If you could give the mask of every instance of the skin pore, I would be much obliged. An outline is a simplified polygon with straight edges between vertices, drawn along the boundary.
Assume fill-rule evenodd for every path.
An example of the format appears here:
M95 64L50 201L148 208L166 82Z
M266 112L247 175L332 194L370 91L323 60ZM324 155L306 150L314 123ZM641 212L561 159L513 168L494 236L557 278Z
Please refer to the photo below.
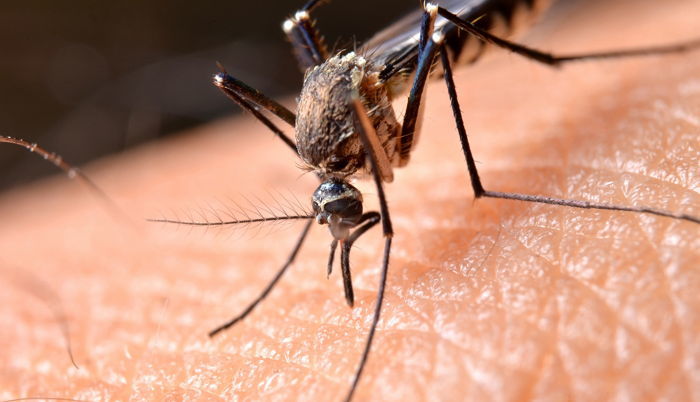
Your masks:
M246 320L210 341L205 333L243 310L266 285L286 258L304 223L207 230L143 223L142 218L213 216L211 209L257 204L256 195L274 207L270 192L294 193L306 209L317 180L298 171L296 157L250 116L239 116L91 165L86 171L130 218L115 217L83 187L61 176L6 193L0 199L0 400L21 397L132 400L195 399L340 400L348 390L371 319L381 257L381 232L378 227L359 240L351 254L356 307L350 310L344 301L338 261L329 281L325 278L330 237L326 227L314 227L296 262L270 295ZM407 167L395 171L394 183L385 186L396 231L382 320L355 400L661 399L686 400L698 397L700 356L699 225L644 215L580 210L487 199L474 201L442 80L428 85L426 114L418 144ZM468 132L485 188L655 207L700 215L700 52L639 60L584 63L554 70L499 51L476 66L456 69L456 80ZM698 1L643 2L624 1L578 9L541 27L527 42L541 48L574 52L674 42L696 36ZM64 313L78 370L72 366L56 316L57 298ZM359 181L367 210L376 209L376 192L370 181ZM57 296L36 297L45 286Z

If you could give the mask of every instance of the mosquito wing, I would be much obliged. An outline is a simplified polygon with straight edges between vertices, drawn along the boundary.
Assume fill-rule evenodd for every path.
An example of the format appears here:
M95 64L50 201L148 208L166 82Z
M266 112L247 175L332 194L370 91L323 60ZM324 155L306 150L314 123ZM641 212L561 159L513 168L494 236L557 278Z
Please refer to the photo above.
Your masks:
M361 47L361 52L376 64L385 66L381 76L385 81L399 74L405 76L410 75L416 67L422 10L416 10L385 29L379 32ZM432 2L446 9L467 21L474 21L481 28L502 36L509 36L515 29L524 25L548 5L549 0L433 0ZM476 60L483 49L483 43L462 32L442 17L438 17L435 23L435 32L441 31L445 36L445 43L450 52L450 56L454 61L469 62Z

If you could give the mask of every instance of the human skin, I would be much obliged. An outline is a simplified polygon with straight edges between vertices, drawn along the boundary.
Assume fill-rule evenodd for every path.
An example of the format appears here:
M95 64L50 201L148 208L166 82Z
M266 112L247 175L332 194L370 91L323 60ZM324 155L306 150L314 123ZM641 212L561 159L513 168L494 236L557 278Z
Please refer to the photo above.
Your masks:
M303 225L201 230L143 222L143 217L213 217L210 208L256 203L255 195L275 206L267 191L293 192L305 205L317 182L312 175L301 175L296 157L250 116L240 116L94 164L86 170L128 217L116 214L82 186L61 176L4 194L0 200L0 399L49 396L87 400L295 400L341 400L347 391L360 356L375 299L382 251L381 230L375 228L358 242L351 255L356 302L352 310L345 304L338 268L327 281L325 272L330 234L316 224L294 265L266 300L242 323L211 340L206 333L242 310L262 290L286 258ZM422 134L409 166L395 171L395 181L385 186L395 229L384 309L370 357L355 400L506 400L697 399L700 388L700 226L689 222L630 213L590 211L487 199L474 201L442 81L431 82ZM641 60L587 63L552 70L501 52L473 67L457 69L456 78L465 120L485 188L631 205L646 205L700 216L700 52ZM626 1L578 12L544 26L528 43L549 49L590 50L675 41L695 35L700 2L667 2L661 11L654 3ZM376 208L376 191L370 182L359 182L368 210ZM67 323L77 369L72 367L58 321ZM55 320L59 301L66 320ZM621 16L636 23L619 24Z

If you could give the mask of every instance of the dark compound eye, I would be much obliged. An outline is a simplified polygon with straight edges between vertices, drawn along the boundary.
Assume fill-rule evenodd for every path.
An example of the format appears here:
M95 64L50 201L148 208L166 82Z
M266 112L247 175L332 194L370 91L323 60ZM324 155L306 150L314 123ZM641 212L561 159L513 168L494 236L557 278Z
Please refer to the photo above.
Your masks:
M352 223L362 215L363 209L361 192L345 181L335 178L331 178L321 184L314 193L312 199L312 206L317 217L328 218L332 215L340 218L347 219L348 223Z
M362 214L363 207L361 202L356 199L352 198L342 198L326 203L324 206L324 211L332 214L337 215L344 218L349 218L358 216Z

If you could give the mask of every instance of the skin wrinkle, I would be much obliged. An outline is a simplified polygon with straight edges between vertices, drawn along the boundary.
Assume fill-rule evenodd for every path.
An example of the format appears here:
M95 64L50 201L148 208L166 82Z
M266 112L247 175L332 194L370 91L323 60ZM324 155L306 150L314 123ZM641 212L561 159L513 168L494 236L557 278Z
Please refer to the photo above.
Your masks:
M565 373L568 373L568 378L571 378L570 384L567 390L569 394L575 394L575 387L574 383L581 380L576 378L581 377L580 373L576 373L572 374L573 370L569 370L567 366L573 367L571 364L567 365L566 362L571 359L566 357L571 354L570 347L568 343L568 338L564 337L559 337L563 340L557 343L558 355L562 361L562 368ZM578 306L576 310L580 310L580 306ZM557 304L561 307L561 302ZM558 332L561 334L561 331Z
M666 285L670 299L673 305L673 312L677 323L681 323L683 323L682 316L678 311L679 309L679 302L678 298L672 290L670 284L672 281L670 275L667 274L666 269L664 269L663 273L666 280ZM681 341L678 344L678 353L679 357L678 360L679 368L683 368L686 360L683 356L686 356L686 349L685 345L690 344L689 340L685 335L687 331L684 330L680 324L678 324L679 332L678 336ZM687 375L683 375L683 378L686 385L687 391L691 396L691 398L695 397L693 388L690 383L690 379ZM682 373L683 373L683 370L678 370Z
M480 361L487 362L502 369L518 372L525 376L529 376L532 374L516 366L512 366L504 363L495 358L485 355L479 354L479 351L467 348L452 341L448 338L442 336L438 333L437 341L433 341L437 344L437 342L442 342L451 347L461 352L465 352L476 358L477 356ZM420 335L432 335L431 333L422 331L400 329L396 330L383 330L383 336L387 337L391 336L393 332L404 334L416 333Z
M618 317L615 312L617 310L611 306L599 292L596 292L596 288L591 286L586 285L585 281L581 281L574 277L564 274L564 277L571 279L576 283L580 284L582 289L593 295L601 302L601 306L605 308L609 315L616 318L619 324L616 324L615 327L620 327L621 325L624 329L637 335L644 340L645 340L648 345L654 345L653 339L642 331L634 327L632 322L625 322L624 317Z
M563 374L567 384L563 387L565 392L569 395L573 394L572 378L564 363L563 343L557 342L552 342L552 355L559 364L561 368L560 373ZM561 293L557 291L554 295L554 299L556 315L555 314L556 319L553 325L555 331L553 339L561 339L561 327L562 323L561 316L561 305L557 300ZM561 284L561 279L556 282ZM556 290L560 290L558 286Z
M645 346L652 349L649 354L663 351L663 348L650 337L654 335L646 334L641 330L633 326L634 322L627 322L624 315L619 318L619 325L617 326L624 328L627 332L631 332L643 341L645 341ZM624 373L629 371L637 365L634 358L622 367L621 372L623 377ZM619 358L616 354L616 363L619 363ZM661 386L662 384L656 382L655 386ZM643 357L639 355L636 359L638 360ZM616 333L619 332L619 327Z
M529 395L533 395L540 383L539 380L545 379L545 371L547 362L552 358L560 359L562 357L557 354L558 346L558 342L548 342L547 347L543 352L541 357L540 364L534 378L539 381L532 381L532 386L529 390ZM558 308L555 308L556 313L554 322L552 322L551 327L554 331L552 335L552 339L559 339L559 322L560 316ZM545 304L547 307L551 302L554 306L558 306L556 299L559 292L555 290ZM554 282L557 284L561 283L562 273L560 269Z
M677 299L675 298L670 285L670 278L668 277L665 269L661 268L660 270L662 281L663 279L662 286L666 291L665 293L672 307L671 311L674 318L674 325L677 329L674 333L677 340L675 344L678 350L677 353L678 357L676 359L678 365L679 371L687 383L688 381L687 376L683 375L681 370L682 358L684 350L683 333L679 325L683 320L681 315L678 311Z
M300 363L293 362L288 359L278 358L280 359L270 358L262 358L256 355L249 356L242 354L232 354L238 356L252 360L259 361L268 361L276 363L280 363L287 366L294 368L302 369L306 372L306 376L312 375L321 377L326 379L332 382L338 383L340 385L346 380L344 379L333 378L327 375L323 372L315 369L309 365L305 365Z
M551 164L534 164L525 168L513 169L501 169L488 167L491 174L497 174L501 175L509 173L528 174L536 175L536 172L547 171L558 166ZM661 178L654 177L653 175L636 172L627 171L622 174L632 176L654 182L658 184L662 184L666 187L674 187L681 191L688 191L689 187L693 188L688 184L681 184ZM603 167L590 168L592 167L576 163L566 165L569 170L565 173L574 173L578 174L587 173L590 175L594 173L608 173L620 176L621 172L609 168ZM571 189L568 191L562 191L558 195L575 192L576 189ZM596 194L590 194L590 200L595 200ZM562 179L571 179L571 176L567 176ZM565 186L559 186L560 190L566 188Z
M347 380L344 378L337 378L329 376L323 371L319 371L313 367L313 361L308 365L300 363L301 362L291 361L284 352L277 354L276 358L266 357L263 359L284 363L282 364L287 364L293 367L305 368L311 373L319 374L330 381L335 382L341 385ZM325 322L322 326L341 329L346 331L351 330L358 332L362 331L356 327L339 325ZM292 320L303 323L305 328L316 327L322 327L315 322L306 320L296 317L291 317ZM235 353L230 353L233 355L237 355L253 359L260 356L254 354L250 355ZM274 337L262 332L262 334L274 344L278 340Z

